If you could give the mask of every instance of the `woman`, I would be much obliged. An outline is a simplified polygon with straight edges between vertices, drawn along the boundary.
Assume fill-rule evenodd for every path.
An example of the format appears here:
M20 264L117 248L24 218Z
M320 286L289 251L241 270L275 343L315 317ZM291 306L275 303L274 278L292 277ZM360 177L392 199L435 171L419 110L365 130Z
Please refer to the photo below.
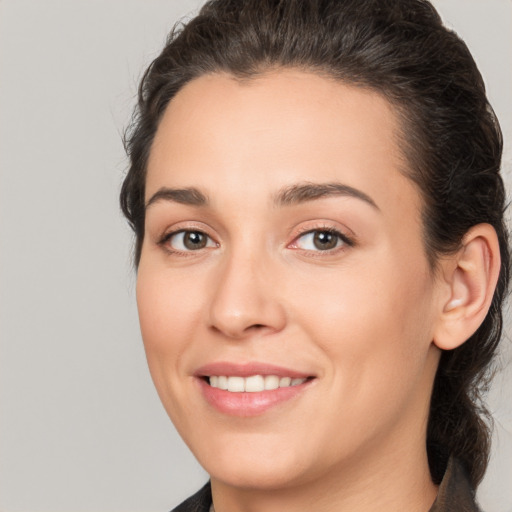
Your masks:
M501 333L501 305L508 283L509 252L503 219L504 191L499 173L502 145L499 126L485 95L483 81L464 43L444 27L430 3L420 0L219 0L206 3L197 17L172 33L165 48L146 73L141 84L137 117L126 141L131 164L121 192L121 206L136 234L137 296L141 328L151 373L162 402L180 434L211 477L209 485L175 510L260 510L413 511L478 510L473 494L485 471L489 450L489 432L481 413L480 393Z

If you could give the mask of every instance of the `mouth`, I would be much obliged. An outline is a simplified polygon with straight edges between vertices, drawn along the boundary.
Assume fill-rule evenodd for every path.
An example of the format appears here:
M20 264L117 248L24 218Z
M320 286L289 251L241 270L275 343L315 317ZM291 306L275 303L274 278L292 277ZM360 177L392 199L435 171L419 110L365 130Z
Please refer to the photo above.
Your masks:
M302 384L313 377L299 378L293 378L288 376L282 377L275 375L261 375L257 374L246 377L238 376L214 375L205 377L205 381L212 387L234 393L253 393L276 390L277 389L298 386Z
M316 380L316 376L272 365L256 363L241 364L223 363L212 363L201 368L195 374L203 395L209 405L221 413L234 416L248 417L260 415L271 409L295 399L304 394Z

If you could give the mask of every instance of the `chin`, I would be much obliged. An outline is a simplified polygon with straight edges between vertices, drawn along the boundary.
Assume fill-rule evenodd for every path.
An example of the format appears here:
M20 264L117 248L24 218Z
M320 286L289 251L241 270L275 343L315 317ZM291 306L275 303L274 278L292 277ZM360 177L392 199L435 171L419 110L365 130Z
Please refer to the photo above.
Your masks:
M287 464L277 460L278 456L263 461L247 460L237 460L227 464L212 463L204 466L212 479L223 482L224 484L241 489L262 490L272 490L283 489L296 485L302 481L304 476L300 470L292 464Z
M253 435L243 435L237 434L213 440L206 446L191 446L195 455L203 467L210 475L213 480L220 481L227 485L243 489L264 490L282 489L303 483L312 477L311 473L315 473L314 468L318 451L312 447L308 450L304 443L297 443L290 439L286 439L279 435L275 436ZM307 456L308 452L312 454L311 458Z

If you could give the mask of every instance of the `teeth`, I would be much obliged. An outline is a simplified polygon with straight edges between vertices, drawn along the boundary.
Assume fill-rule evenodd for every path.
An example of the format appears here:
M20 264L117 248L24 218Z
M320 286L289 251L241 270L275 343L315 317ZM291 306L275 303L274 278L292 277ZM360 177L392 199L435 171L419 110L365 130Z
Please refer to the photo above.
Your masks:
M227 383L228 387L227 390L231 392L243 392L245 389L245 379L242 377L228 377L227 379Z
M271 375L265 377L265 390L271 390L278 389L279 387L280 381L279 377Z
M280 377L273 375L261 376L263 375L255 375L244 378L237 376L209 376L209 382L210 386L232 392L258 392L299 385L307 380L303 378Z
M286 387L290 386L292 379L289 377L282 377L279 382L279 386L282 387Z
M218 388L223 390L227 390L228 388L228 381L226 376L219 376L218 379Z
M265 388L265 379L260 375L255 375L249 377L245 379L245 383L244 390L247 392L262 392Z

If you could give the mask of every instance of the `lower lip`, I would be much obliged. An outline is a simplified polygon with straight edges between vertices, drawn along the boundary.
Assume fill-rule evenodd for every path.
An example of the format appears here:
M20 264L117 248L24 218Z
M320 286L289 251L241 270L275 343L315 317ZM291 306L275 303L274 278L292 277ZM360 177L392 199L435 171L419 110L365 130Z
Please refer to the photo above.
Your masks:
M257 392L232 392L212 387L203 379L198 379L200 384L203 395L209 404L223 414L246 417L255 416L262 414L268 410L286 402L296 397L307 389L313 381L308 380L299 385L279 388L272 390Z

